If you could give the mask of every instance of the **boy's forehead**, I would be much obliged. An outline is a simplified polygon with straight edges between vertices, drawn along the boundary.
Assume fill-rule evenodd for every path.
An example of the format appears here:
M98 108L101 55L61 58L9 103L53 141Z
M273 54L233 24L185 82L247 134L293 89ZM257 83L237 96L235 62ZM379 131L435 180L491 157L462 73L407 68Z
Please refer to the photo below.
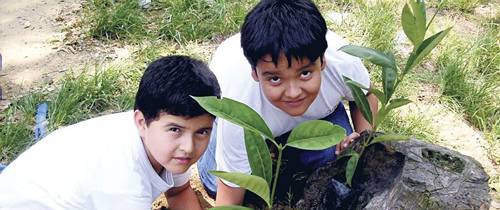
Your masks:
M188 120L196 118L208 116L209 117L215 118L214 116L208 113L204 113L200 115L196 116L190 116L180 115L172 114L168 112L162 111L160 111L158 115L158 118L164 118L175 119L179 119Z
M158 124L168 124L172 123L181 124L188 124L192 121L199 121L200 117L201 118L209 117L213 119L216 118L207 113L201 114L203 115L193 116L189 116L177 115L169 113L164 111L160 111L158 114L151 122L154 122Z
M306 57L300 57L290 56L290 61L284 53L280 53L276 61L272 56L271 54L267 54L260 58L257 65L260 63L261 64L267 65L272 64L276 67L280 64L278 63L283 63L287 64L287 66L291 67L293 63L297 63L300 65L308 63L311 64L308 58Z

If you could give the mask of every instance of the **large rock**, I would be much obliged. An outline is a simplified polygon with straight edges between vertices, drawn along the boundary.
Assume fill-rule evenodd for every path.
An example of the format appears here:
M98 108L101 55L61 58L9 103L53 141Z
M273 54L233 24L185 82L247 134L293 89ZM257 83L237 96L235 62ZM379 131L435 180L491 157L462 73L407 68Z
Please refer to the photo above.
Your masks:
M308 179L304 192L304 196L297 204L297 209L419 209L488 209L491 201L488 185L488 176L477 161L469 157L443 147L430 144L415 140L382 144L375 144L368 147L360 159L353 181L353 187L349 188L345 186L345 166L348 158L343 158L315 171Z

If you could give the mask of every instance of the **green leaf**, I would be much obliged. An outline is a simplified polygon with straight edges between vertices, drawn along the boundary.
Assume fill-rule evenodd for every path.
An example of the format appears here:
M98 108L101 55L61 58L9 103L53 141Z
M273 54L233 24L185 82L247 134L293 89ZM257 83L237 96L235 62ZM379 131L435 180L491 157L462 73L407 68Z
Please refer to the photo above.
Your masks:
M424 57L428 55L440 42L449 32L452 28L451 27L447 29L437 33L425 40L418 48L416 52L412 53L411 54L406 64L403 74L405 74L416 65L417 65L422 61Z
M269 207L270 205L270 191L268 183L262 178L257 176L240 173L232 173L220 171L210 171L210 173L222 179L226 180L246 189L254 193L260 197L266 202Z
M260 134L254 132L248 129L244 129L245 144L250 166L252 170L252 174L261 177L265 179L267 183L271 183L272 175L272 162L269 150L263 138Z
M410 139L410 137L402 135L392 134L383 134L376 137L371 141L369 145L376 143L390 141L405 141Z
M354 99L358 109L360 109L362 114L367 121L371 124L373 124L373 118L371 108L365 95L359 86L359 84L344 76L343 75L344 80L351 90L353 94Z
M417 32L419 43L418 45L416 44L415 46L419 46L419 45L425 37L426 29L426 16L425 5L423 0L410 0L410 4L416 21L415 24L416 24Z
M416 23L416 19L413 13L408 4L405 4L404 8L403 9L401 19L403 30L408 38L412 42L414 46L418 46L422 40L419 41L419 36L417 30Z
M252 209L247 207L241 206L232 205L230 206L224 206L209 208L209 210L252 210Z
M327 121L319 120L312 120L302 123L294 128L288 138L286 146L289 146L301 149L310 150L322 150L333 146L340 142L345 138L346 134L345 129L339 126L333 124Z
M396 68L396 66L395 61L393 56L389 56L385 54L384 53L374 49L364 47L352 45L347 45L342 47L338 50L341 50L348 54L361 58L366 59L375 64L381 66L391 68Z
M410 4L405 4L402 13L401 18L403 30L416 49L420 45L425 37L426 27L426 17L425 6L424 2L419 0L415 1L416 0L410 0Z
M238 125L242 127L261 134L267 138L273 139L272 133L268 127L263 119L253 109L246 105L240 102L227 98L219 99L214 96L208 96L206 97L193 97L204 109L216 116L222 118Z
M403 106L412 102L411 100L403 98L397 98L399 99L394 99L390 101L390 103L387 107L387 109L386 107L387 112L393 109Z
M418 8L418 13L416 13L417 18L420 18L424 29L426 25L426 11L425 0L417 0Z
M382 70L382 80L385 97L386 101L384 101L386 104L391 97L394 91L395 87L396 80L397 76L397 72L396 69L384 67Z
M346 180L348 185L351 186L352 186L352 179L354 175L355 171L356 170L359 158L360 157L358 153L353 153L347 164L346 171Z
M350 83L354 83L352 84L364 90L368 91L372 90L368 87L365 87L364 85L357 82L345 76L343 76L345 82L349 81Z
M374 94L378 99L378 100L384 104L386 104L386 99L385 95L382 91L375 88L370 87L370 88L365 87L361 84L356 82L357 81L351 80L354 84L362 89Z

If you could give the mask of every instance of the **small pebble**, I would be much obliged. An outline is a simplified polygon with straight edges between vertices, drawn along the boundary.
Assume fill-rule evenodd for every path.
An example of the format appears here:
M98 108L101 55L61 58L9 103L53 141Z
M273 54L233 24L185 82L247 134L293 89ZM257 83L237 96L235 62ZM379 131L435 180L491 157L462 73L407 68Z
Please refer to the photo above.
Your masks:
M29 28L31 25L32 24L28 21L27 20L24 24L24 28Z

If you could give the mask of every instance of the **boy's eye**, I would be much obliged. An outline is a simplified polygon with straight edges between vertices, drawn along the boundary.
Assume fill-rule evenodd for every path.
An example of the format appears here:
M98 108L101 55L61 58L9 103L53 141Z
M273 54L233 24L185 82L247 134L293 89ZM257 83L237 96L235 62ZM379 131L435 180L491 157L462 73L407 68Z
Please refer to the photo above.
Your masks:
M174 127L170 127L172 128L168 128L168 131L178 133L181 131L180 128Z
M302 71L300 75L301 78L307 78L311 76L312 72L310 71Z
M204 130L200 130L198 133L198 134L203 135L210 135L211 130L209 129L202 129Z
M273 76L269 78L269 81L274 84L276 84L280 82L282 80L280 78L276 76Z

